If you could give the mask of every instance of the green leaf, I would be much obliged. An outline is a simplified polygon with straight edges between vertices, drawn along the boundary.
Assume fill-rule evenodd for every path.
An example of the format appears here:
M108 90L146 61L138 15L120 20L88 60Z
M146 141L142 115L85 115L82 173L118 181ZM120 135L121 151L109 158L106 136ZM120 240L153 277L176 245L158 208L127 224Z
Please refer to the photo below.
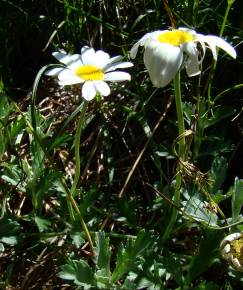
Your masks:
M213 282L208 282L210 283L204 282L201 283L197 286L191 289L194 290L216 290L221 289Z
M230 190L232 193L232 221L233 223L238 221L240 219L240 215L241 209L243 205L243 179L241 179L239 180L236 176L235 181L233 186Z
M104 232L97 232L96 234L95 243L96 241L95 254L95 261L97 265L97 267L101 270L103 270L102 274L108 277L110 277L110 257L111 255L109 247L109 238L106 238Z
M212 194L216 194L217 192L221 187L225 179L226 173L228 166L227 162L225 158L221 156L216 156L216 157L213 162L212 165L210 173L209 178L211 182L211 192Z
M5 144L5 141L6 139L4 135L4 131L2 127L1 126L0 124L0 160L2 160L2 158L5 152L5 146L6 148Z
M19 144L22 138L24 129L25 129L26 124L25 121L24 116L19 115L17 118L12 121L9 132L10 133L9 135L11 144Z
M13 245L17 244L18 238L19 224L15 221L14 221L7 217L2 217L4 218L0 219L0 241L7 244L12 245Z
M82 233L77 233L70 235L70 236L72 240L74 245L78 248L80 248L82 244L84 244L85 241L82 235Z
M155 284L151 281L145 278L142 278L138 285L139 288L135 288L138 289L142 289L155 290L159 290L163 289L161 285L159 285L159 280L157 285Z
M5 248L3 244L1 242L0 244L0 252L4 252Z
M136 260L140 257L151 244L152 241L150 232L146 232L142 229L138 234L136 240L130 239L129 238L125 247L120 246L117 256L117 263L111 278L112 283L115 283L125 272L129 272L135 264Z
M6 97L4 90L2 87L2 82L0 79L0 122L4 124L7 123L9 114L10 114L11 108Z
M182 270L179 259L174 256L173 253L170 252L166 250L164 252L163 267L165 267L166 271L172 274L175 280L178 284L178 285L182 286L183 273Z
M158 156L161 157L165 157L167 159L173 159L175 158L172 154L168 148L162 145L158 145L157 148L154 153Z
M82 197L82 201L80 203L80 210L82 215L85 215L87 213L87 209L96 201L100 193L98 188L96 186L92 186L91 189L84 193L83 193Z
M208 118L206 123L205 128L212 126L226 118L230 117L231 116L235 113L235 109L233 107L225 106L223 107L221 107L214 111L212 117Z
M93 286L96 286L96 280L93 272L89 265L84 261L82 260L72 260L67 264L66 264L61 267L62 271L58 272L58 277L68 280L73 280L76 285L84 286L83 287L83 289L89 289Z
M191 196L188 201L185 205L185 212L191 216L194 219L201 222L205 223L205 225L217 225L218 218L216 213L212 210L209 203L205 201L200 200L197 196Z
M52 139L46 141L45 144L46 148L48 148L48 150L51 150L59 147L62 146L72 139L71 136L65 133L64 133L60 136L58 136L54 138L50 138Z
M218 255L218 249L220 241L222 237L218 232L210 230L208 230L207 229L205 238L203 239L202 240L200 245L199 254L193 257L190 264L188 273L185 282L186 285L190 285L193 280L194 279L199 275L205 271L211 266L215 259Z
M51 224L51 222L49 220L41 218L41 217L36 216L35 215L34 220L40 232L43 232L49 229L49 227Z

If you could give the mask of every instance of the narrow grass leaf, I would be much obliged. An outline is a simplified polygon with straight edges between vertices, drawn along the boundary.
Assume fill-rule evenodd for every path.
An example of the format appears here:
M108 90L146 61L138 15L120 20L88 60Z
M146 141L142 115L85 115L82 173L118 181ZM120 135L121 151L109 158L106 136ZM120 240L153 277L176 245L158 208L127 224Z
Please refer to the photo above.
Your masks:
M241 179L235 178L235 181L233 186L231 190L232 194L232 221L233 223L238 221L240 218L241 209L243 205L243 179Z

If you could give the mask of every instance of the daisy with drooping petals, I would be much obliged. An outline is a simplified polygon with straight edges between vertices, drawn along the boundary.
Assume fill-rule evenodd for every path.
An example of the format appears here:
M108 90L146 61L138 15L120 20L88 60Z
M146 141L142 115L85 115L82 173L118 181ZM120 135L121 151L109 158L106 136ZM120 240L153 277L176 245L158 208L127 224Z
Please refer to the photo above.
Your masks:
M117 56L110 58L110 55L101 50L96 51L88 46L84 46L81 50L81 54L68 55L65 51L54 52L53 56L66 66L62 68L55 68L48 71L45 75L52 76L58 76L59 84L62 86L83 83L82 90L82 94L83 98L89 101L95 97L97 93L103 96L108 96L110 93L110 89L106 81L115 82L125 81L131 79L130 73L115 70L119 68L127 68L134 65L130 62L121 62L122 56Z
M135 58L138 50L139 46L144 46L145 49L144 54L144 62L152 82L155 87L163 87L170 83L177 73L182 67L184 64L188 75L190 77L200 74L200 65L205 53L205 43L211 49L214 59L217 60L217 47L219 47L228 53L231 57L236 58L236 53L234 48L222 38L216 36L199 34L192 30L185 28L178 28L180 29L171 30L157 31L145 34L132 48L130 53L132 58ZM199 52L197 48L197 43L201 43L203 54L200 61L199 59Z
M228 235L224 238L220 245L222 256L234 269L238 271L243 272L243 232L239 232Z

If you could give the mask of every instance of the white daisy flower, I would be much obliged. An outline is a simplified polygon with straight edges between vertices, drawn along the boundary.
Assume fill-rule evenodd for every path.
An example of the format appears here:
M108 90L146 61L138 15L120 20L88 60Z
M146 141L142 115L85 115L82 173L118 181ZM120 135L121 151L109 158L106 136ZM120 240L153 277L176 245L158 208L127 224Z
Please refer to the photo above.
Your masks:
M243 232L239 233L238 231L238 233L234 233L227 236L223 239L220 245L222 256L235 270L243 272Z
M200 74L200 65L205 53L205 42L210 49L211 49L214 59L217 60L217 51L216 47L219 47L228 53L231 57L236 58L236 52L234 48L222 38L216 36L199 34L192 30L185 28L178 28L180 29L171 30L157 31L145 34L132 48L130 53L131 57L135 59L139 46L144 46L145 49L144 54L144 62L152 82L155 87L163 87L170 83L180 69L185 66L188 76L191 77ZM199 61L199 52L197 48L197 43L201 44L203 52L201 59Z
M81 54L68 55L65 51L54 52L52 55L66 66L52 69L47 71L46 75L51 76L58 76L59 84L61 86L83 83L82 90L82 97L88 101L92 100L96 95L98 93L103 96L108 96L110 93L110 89L106 81L115 82L128 81L132 78L129 73L115 70L119 68L127 68L134 65L130 62L121 62L122 56L117 56L110 58L110 55L101 50L96 51L88 46L84 46L81 50Z

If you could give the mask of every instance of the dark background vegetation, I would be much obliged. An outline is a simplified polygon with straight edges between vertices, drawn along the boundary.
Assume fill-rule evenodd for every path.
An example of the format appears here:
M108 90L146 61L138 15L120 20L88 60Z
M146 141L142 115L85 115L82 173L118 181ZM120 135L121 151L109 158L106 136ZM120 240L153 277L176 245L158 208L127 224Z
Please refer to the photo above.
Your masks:
M29 98L36 75L43 65L56 62L51 53L60 48L72 53L79 52L82 45L90 45L97 49L103 49L112 55L124 54L125 58L129 58L129 50L136 41L147 32L160 29L166 29L175 23L177 27L188 26L201 33L218 35L228 1L169 1L169 7L173 13L173 19L165 8L166 1L155 0L151 1L130 0L124 1L71 1L37 1L33 0L17 1L0 0L0 75L7 95L26 109L30 102ZM150 83L142 62L140 51L131 72L132 81L121 88L114 89L113 94L99 105L90 103L89 112L95 116L85 130L82 139L82 169L86 174L82 179L81 185L95 200L95 208L87 214L86 219L92 221L93 232L99 228L104 216L108 217L108 227L110 231L134 235L140 229L163 231L168 213L165 200L162 206L147 184L158 184L164 190L169 188L174 177L175 160L155 153L172 154L171 145L177 133L175 108L173 103L145 153L126 190L124 200L120 201L117 197L136 158L141 151L147 139L146 126L153 128L169 101L173 93L171 87L156 91ZM24 236L15 251L10 248L3 260L0 272L2 280L9 278L9 285L13 285L13 289L56 289L75 286L63 286L62 282L55 275L59 270L59 266L65 263L65 258L73 249L71 243L57 249L54 243L48 249L41 243L38 235L34 235L38 230L35 223L19 219L23 233L34 233L30 240ZM216 136L215 140L209 138L202 144L198 158L195 162L202 172L207 173L210 169L216 155L224 156L228 164L226 175L221 187L222 192L227 192L234 183L235 177L243 178L243 117L241 113L243 106L242 90L231 90L216 104L232 112L220 122L205 130L205 136ZM236 47L238 61L220 57L218 62L212 92L216 95L226 89L243 82L242 66L243 56L243 1L237 0L234 4L223 36ZM168 249L174 253L179 252L196 253L203 233L200 228L194 227L174 234L179 243L168 242ZM226 287L226 265L218 276L212 274L215 266L217 272L221 266L217 264L195 279L194 285L204 280L213 281L218 285ZM51 99L53 87L61 96L63 91L44 76L38 92L38 102L47 97ZM195 81L190 79L182 72L183 101L191 102L195 92ZM206 83L207 75L212 59L209 51L203 65L202 83ZM15 207L15 200L19 193L17 188L3 187L10 192L10 209ZM90 175L84 170L91 149L97 141L97 148L89 166ZM32 199L28 197L22 209L23 214L32 214ZM38 267L38 274L33 267L33 261L39 257L46 267ZM222 205L227 217L231 214L228 200ZM167 284L168 289L176 289L176 284L174 280ZM72 99L76 91L68 90L64 93ZM53 228L57 230L64 229L64 225L56 225L53 218ZM116 239L111 246L114 252L119 243ZM84 253L74 249L77 256L86 257ZM42 207L39 215L49 218ZM237 288L240 282L236 279L231 283ZM69 134L73 133L74 123L69 127ZM99 139L100 127L105 134ZM9 152L15 152L9 143ZM50 202L51 194L44 202ZM114 178L109 179L114 169ZM164 209L161 212L157 210L160 206ZM69 139L67 147L72 145ZM74 153L70 152L70 161ZM102 170L98 172L98 168L102 165ZM6 274L6 267L11 274ZM27 271L33 271L33 276Z

